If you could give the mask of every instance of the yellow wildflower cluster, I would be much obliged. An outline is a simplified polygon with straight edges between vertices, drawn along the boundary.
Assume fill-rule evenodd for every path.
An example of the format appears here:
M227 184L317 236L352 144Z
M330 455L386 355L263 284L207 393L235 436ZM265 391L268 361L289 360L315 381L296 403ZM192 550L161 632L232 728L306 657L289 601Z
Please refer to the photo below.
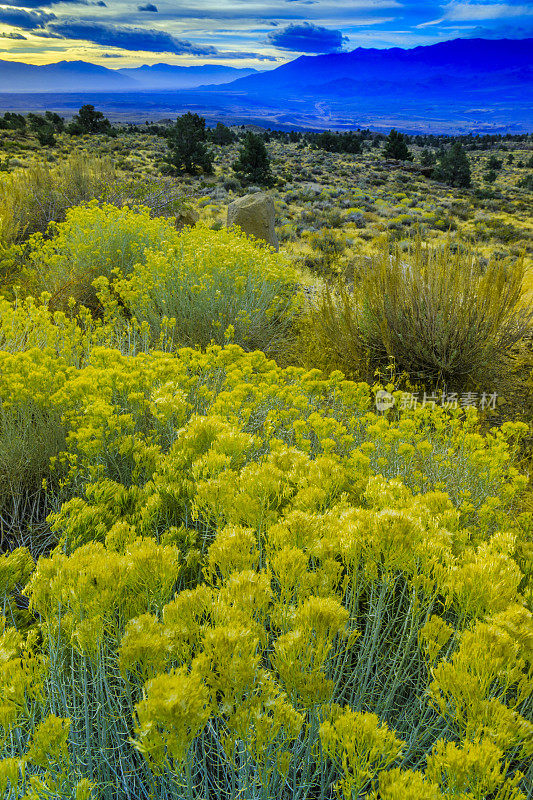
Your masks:
M54 420L61 435L39 475L47 481L48 525L56 547L36 560L22 547L0 558L0 574L5 620L0 638L0 793L9 798L139 798L320 798L436 800L440 798L522 800L531 781L533 624L530 607L532 571L522 564L532 520L518 512L526 480L513 465L515 442L525 430L518 422L481 436L475 413L424 407L399 413L374 411L374 387L345 381L341 374L279 367L261 352L246 352L236 345L125 354L90 337L70 348L52 332L63 323L43 306L29 303L4 312L0 356L0 422L12 413L27 414L28 425ZM30 604L22 626L17 610L26 597ZM183 238L184 258L194 245ZM0 423L0 442L9 429Z

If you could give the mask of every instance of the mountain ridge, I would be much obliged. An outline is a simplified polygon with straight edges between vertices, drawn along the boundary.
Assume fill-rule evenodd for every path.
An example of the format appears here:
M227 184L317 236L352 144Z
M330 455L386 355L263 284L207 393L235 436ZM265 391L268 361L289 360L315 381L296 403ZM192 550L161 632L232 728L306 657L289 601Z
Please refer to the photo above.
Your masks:
M185 66L162 63L151 65L144 65L133 68L120 68L117 72L138 82L144 88L154 88L158 89L169 88L194 88L203 84L219 85L227 83L236 79L254 74L258 74L258 70L251 68L240 68L217 64L209 65L210 64ZM176 87L176 81L181 85Z
M456 75L469 67L472 74L504 71L512 60L515 67L530 67L533 48L533 39L516 40L458 39L409 49L397 48L357 48L351 51L313 56L303 55L270 71L238 79L227 85L226 89L261 89L282 85L300 75L308 80L311 75L335 72L335 79L352 78L350 70L357 66L364 73L370 70L375 77L381 73L388 75L392 65L403 67L404 73L422 69L435 69L451 68Z
M60 93L75 91L120 91L154 89L177 89L193 88L203 83L218 85L257 72L257 70L236 68L225 65L198 65L187 67L167 64L145 65L134 68L113 69L81 60L68 61L64 60L44 65L37 65L0 60L0 92L15 93L31 93L35 92Z
M533 71L530 54L533 50L533 39L455 39L414 48L357 48L352 51L314 56L303 55L275 68L243 76L222 85L214 82L182 89L142 87L138 79L127 87L116 82L89 95L85 83L80 80L70 94L53 91L51 71L47 78L47 94L38 95L39 89L32 83L32 95L17 94L12 84L2 80L2 64L14 62L0 62L0 87L9 85L11 93L0 96L0 107L15 109L44 107L67 114L76 112L80 101L94 103L111 118L124 120L168 118L189 111L199 113L210 121L244 124L251 122L269 127L342 130L366 127L382 130L391 129L457 133L474 132L533 132ZM137 77L163 71L172 74L172 65L137 68ZM134 80L131 75L90 64L95 69L111 71L116 81ZM63 65L55 75L69 70Z

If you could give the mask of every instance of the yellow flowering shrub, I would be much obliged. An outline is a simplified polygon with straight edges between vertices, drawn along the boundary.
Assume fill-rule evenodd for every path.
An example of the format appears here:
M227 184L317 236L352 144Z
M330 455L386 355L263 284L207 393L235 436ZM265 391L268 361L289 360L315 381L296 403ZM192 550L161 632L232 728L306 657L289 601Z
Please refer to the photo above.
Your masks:
M125 270L123 279L115 281L113 288L127 309L138 321L147 322L156 336L160 335L163 320L172 320L174 341L181 345L206 346L212 342L223 344L228 335L247 350L278 351L290 333L299 301L297 293L297 276L292 266L267 248L257 246L245 235L235 230L216 231L198 226L180 233L171 245L160 252L155 250L137 264L130 276Z
M531 613L521 605L514 604L484 621L478 621L472 629L465 630L460 637L459 646L452 658L441 662L432 671L433 680L428 689L437 708L459 735L471 741L482 734L503 751L520 748L527 759L533 757L533 722L519 712L522 708L529 714L533 689L533 619Z
M381 724L376 714L356 712L346 708L333 708L331 720L325 720L320 727L320 740L325 754L340 766L342 776L336 787L337 795L344 800L358 796L366 785L381 771L393 763L401 755L403 743L385 724Z
M463 747L458 747L455 742L439 740L427 760L427 773L429 778L438 782L446 792L445 796L461 796L483 800L489 795L497 800L522 800L526 796L517 788L521 775L517 774L512 778L507 778L507 765L502 763L502 752L487 739L480 739L473 742L466 742Z
M380 414L375 408L376 387L346 381L341 374L279 367L262 352L247 352L234 344L174 350L111 346L109 319L93 327L28 300L16 307L0 307L0 470L15 481L8 457L18 452L27 499L12 481L11 493L23 510L25 546L0 556L0 582L5 620L0 639L0 787L7 800L27 798L229 800L313 799L432 800L442 797L531 800L533 742L531 569L527 562L531 519L522 507L526 481L512 461L525 426L511 422L482 436L476 412L427 407ZM182 251L192 259L193 233ZM40 458L28 459L32 440ZM0 528L10 546L12 529Z
M183 667L173 673L161 675L148 682L143 700L136 706L138 725L136 731L135 747L159 768L169 765L172 769L183 761L191 743L206 724L210 715L209 694L200 677L195 671L188 673Z
M93 542L76 549L69 558L57 548L50 558L41 558L37 569L32 576L25 590L30 597L32 610L37 614L53 635L59 635L57 609L62 608L61 632L77 636L79 624L86 625L89 618L103 619L112 631L115 626L120 630L124 623L152 606L157 607L170 597L174 586L178 583L180 568L180 553L176 547L158 545L152 538L136 540L127 546L123 554L106 549L101 543Z
M409 800L439 800L444 796L433 781L429 781L422 773L412 770L402 770L398 768L394 768L379 773L379 792L374 792L369 796L374 800Z
M70 297L90 308L96 304L96 293L91 283L100 276L110 277L117 273L127 275L136 263L143 260L147 249L162 249L176 237L176 231L170 223L161 218L151 218L149 209L137 207L132 210L126 206L121 208L93 200L85 206L77 206L67 210L65 222L51 223L46 239L40 232L30 237L30 263L38 289L50 293L54 307L66 309Z

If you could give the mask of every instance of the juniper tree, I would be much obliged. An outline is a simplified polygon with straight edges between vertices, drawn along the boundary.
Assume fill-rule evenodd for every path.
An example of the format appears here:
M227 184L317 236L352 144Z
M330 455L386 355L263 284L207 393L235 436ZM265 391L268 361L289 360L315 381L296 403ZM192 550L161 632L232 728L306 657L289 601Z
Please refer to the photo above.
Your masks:
M393 128L390 132L385 142L384 155L385 157L397 160L413 160L413 155L408 149L406 137L400 132Z
M431 167L435 165L436 159L434 152L428 149L429 148L424 148L421 153L421 157L420 159L422 167Z
M54 134L55 128L47 117L31 113L28 116L28 121L30 128L36 135L40 145L43 146L53 146L56 142Z
M222 146L232 144L237 138L231 129L222 123L218 122L216 126L209 134L209 138L214 144Z
M112 134L112 126L109 120L100 111L96 111L94 106L90 104L85 104L79 109L78 113L67 127L67 132L72 135L95 134Z
M234 171L240 179L248 183L256 183L264 185L273 185L274 179L270 167L270 161L266 147L262 137L249 131L246 134L243 145L240 151L238 159L232 165Z
M175 125L171 128L168 134L168 154L166 160L167 166L165 171L175 174L182 172L192 173L203 172L208 174L213 172L212 155L206 144L206 134L205 119L194 113L188 112L177 118Z
M468 188L471 184L471 177L470 164L464 148L460 142L454 142L449 149L441 151L438 163L433 174L433 178L458 188Z

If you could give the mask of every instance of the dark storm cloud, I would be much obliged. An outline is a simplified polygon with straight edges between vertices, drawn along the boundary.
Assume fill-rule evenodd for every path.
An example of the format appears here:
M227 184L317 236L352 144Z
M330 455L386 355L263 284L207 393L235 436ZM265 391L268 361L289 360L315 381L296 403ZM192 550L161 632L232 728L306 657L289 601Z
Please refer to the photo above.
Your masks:
M21 9L11 8L0 8L0 23L9 25L26 30L34 30L42 27L48 22L55 19L55 15L46 13L41 11L28 11Z
M342 49L343 44L347 39L340 30L332 30L306 22L291 24L282 29L268 33L267 37L268 43L280 48L297 52L317 54L322 53L337 52Z
M6 33L0 33L0 38L2 38L14 40L27 40L27 37L26 37L19 33L13 32L10 32Z
M138 11L143 12L158 12L158 8L154 5L150 3L146 3L148 4L138 6Z
M190 41L176 38L167 32L137 27L129 27L88 21L69 19L63 19L52 22L46 29L67 39L75 39L84 40L104 46L121 48L125 50L164 53L200 55L216 55L217 51L215 47L194 45Z
M217 51L216 56L217 60L231 59L229 60L238 59L255 59L263 61L270 61L275 62L278 60L275 56L267 55L255 52L237 51Z

